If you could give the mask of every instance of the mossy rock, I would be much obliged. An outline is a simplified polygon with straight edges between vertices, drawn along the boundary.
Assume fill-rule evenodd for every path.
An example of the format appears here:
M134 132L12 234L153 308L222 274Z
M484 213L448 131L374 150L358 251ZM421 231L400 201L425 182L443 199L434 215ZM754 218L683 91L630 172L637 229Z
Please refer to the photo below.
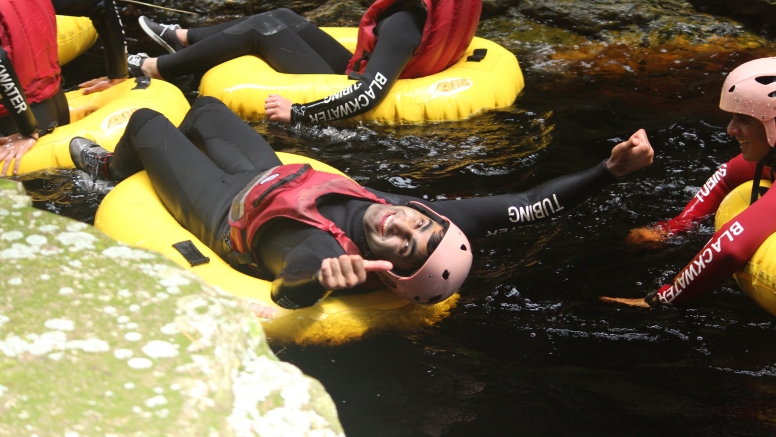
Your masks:
M88 225L33 208L20 183L0 178L0 286L4 291L0 300L0 435L55 436L343 436L334 403L319 382L302 374L296 367L278 360L268 346L260 324L233 297L220 293L158 254L121 245Z

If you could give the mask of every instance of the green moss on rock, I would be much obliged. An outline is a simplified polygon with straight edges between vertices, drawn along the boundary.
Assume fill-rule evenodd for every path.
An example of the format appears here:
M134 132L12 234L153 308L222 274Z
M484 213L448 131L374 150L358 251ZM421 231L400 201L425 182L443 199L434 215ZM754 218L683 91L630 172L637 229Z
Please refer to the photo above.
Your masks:
M0 179L0 285L4 291L0 298L0 435L129 436L143 435L166 436L343 436L332 400L318 382L302 374L295 366L278 361L269 348L260 325L234 298L214 290L158 254L121 245L90 226L33 208L19 183Z

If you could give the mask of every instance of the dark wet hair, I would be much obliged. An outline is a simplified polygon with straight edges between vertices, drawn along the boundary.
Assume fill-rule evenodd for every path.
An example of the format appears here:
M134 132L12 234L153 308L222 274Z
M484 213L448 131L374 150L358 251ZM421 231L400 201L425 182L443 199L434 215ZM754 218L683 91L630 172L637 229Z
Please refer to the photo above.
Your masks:
M430 236L426 246L427 252L429 256L434 252L441 242L445 234L445 230L434 233Z

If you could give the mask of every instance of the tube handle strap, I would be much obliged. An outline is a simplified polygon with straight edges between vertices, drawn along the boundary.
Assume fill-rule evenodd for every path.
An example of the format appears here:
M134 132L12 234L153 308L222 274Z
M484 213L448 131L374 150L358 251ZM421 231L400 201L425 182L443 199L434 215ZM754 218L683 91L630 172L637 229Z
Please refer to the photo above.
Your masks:
M206 264L210 262L210 258L201 253L199 249L195 246L191 240L185 240L172 245L189 263L193 267L203 264Z

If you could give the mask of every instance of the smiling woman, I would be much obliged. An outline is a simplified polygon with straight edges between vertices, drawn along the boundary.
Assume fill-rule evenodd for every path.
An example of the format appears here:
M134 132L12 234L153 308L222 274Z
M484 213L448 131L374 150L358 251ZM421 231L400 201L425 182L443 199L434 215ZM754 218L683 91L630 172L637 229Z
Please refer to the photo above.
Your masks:
M776 222L773 218L773 212L776 208L776 190L769 190L761 199L759 185L762 177L770 178L772 183L776 141L776 58L762 58L742 64L730 73L722 86L720 108L734 114L727 128L728 135L734 136L740 145L741 154L725 164L712 176L679 216L646 229L634 229L629 236L632 242L651 242L663 240L688 229L704 217L714 213L729 192L754 178L750 194L750 207L721 224L712 238L676 276L672 282L649 294L644 300L651 306L682 305L709 291L747 265L748 261L768 237L776 231ZM644 305L639 299L636 304Z
M762 160L772 150L772 146L769 144L764 124L760 121L752 116L741 114L734 114L728 126L727 131L728 135L734 136L739 143L743 157L747 161L752 161L756 162Z

